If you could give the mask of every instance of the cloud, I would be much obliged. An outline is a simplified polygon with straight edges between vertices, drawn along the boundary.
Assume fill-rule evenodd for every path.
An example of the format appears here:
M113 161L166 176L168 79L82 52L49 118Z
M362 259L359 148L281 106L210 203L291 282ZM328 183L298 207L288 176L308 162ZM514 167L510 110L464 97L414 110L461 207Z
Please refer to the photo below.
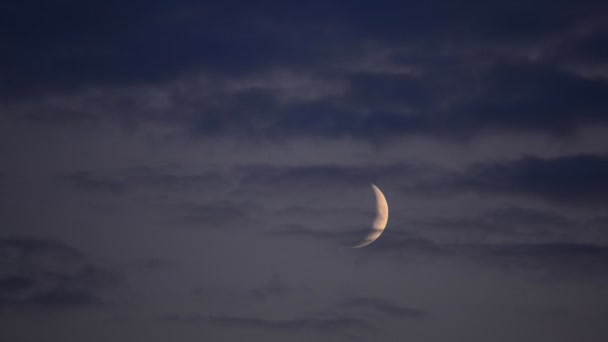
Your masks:
M100 305L106 302L101 291L116 284L118 277L113 273L90 262L82 252L68 245L58 241L28 237L0 238L0 307L11 309L30 309L41 310L73 308Z
M539 271L551 275L567 279L588 276L608 276L608 247L599 245L578 243L521 243L519 244L505 244L478 246L483 257L483 261L505 269L515 269L519 268L524 270Z
M551 58L578 71L583 71L583 75L594 77L601 76L602 72L594 73L595 70L599 71L602 66L608 61L608 56L603 48L608 42L608 32L605 28L601 29L589 30L569 39L565 39L556 48L551 51Z
M235 327L244 327L259 328L273 330L278 330L290 332L308 331L331 332L354 329L354 330L365 329L369 328L369 325L358 319L342 317L329 319L308 318L288 320L268 320L252 318L246 318L227 316L210 316L209 321L216 324Z
M187 323L199 323L203 322L215 326L225 327L233 329L237 328L248 329L258 329L266 331L274 331L290 333L312 333L335 334L347 334L351 332L373 332L375 329L370 323L364 320L345 316L327 317L310 317L278 320L224 315L213 315L205 316L195 315L189 316L171 315L167 315L162 318L168 321Z
M168 259L156 258L144 258L132 263L129 267L139 271L145 271L152 272L173 269L177 264L173 261Z
M347 229L331 227L326 229L312 228L307 228L301 225L291 225L279 229L266 231L264 235L275 237L293 239L300 241L303 239L324 243L333 244L342 247L352 247L362 241L362 239L370 233L370 228L366 226L358 229L361 224L350 225L351 229ZM419 253L424 254L431 253L441 253L439 246L430 240L418 237L409 232L391 230L384 233L382 237L364 249L365 251L360 253L373 253L378 248L387 251L391 250L398 251L407 251L413 255Z
M108 172L94 171L78 171L63 175L60 179L77 188L90 191L99 191L119 195L145 190L169 191L189 189L202 189L225 180L216 172L211 172L192 174L182 174L170 167L158 166L160 167L151 167L145 166L121 169Z
M375 255L382 256L388 256L395 259L414 259L420 257L451 257L454 255L451 246L440 243L430 239L414 236L398 237L379 239L372 244L363 249L364 253L372 257Z
M284 237L305 238L333 243L344 246L352 246L364 236L369 233L369 229L360 229L349 231L340 231L318 230L307 228L300 226L291 226L285 229L270 231L266 232L267 235L272 236Z
M240 184L244 185L261 184L300 186L320 185L329 186L340 186L356 184L369 184L379 179L388 180L399 180L416 179L427 176L432 173L437 171L435 167L413 162L411 163L397 163L381 165L370 164L356 165L342 165L329 163L313 165L267 165L259 164L245 165L237 167L238 173L242 175Z
M501 43L512 42L533 42L553 34L560 34L584 18L592 19L593 9L603 8L606 6L590 2L573 4L561 1L557 4L541 1L524 6L519 1L511 2L494 2L486 3L476 2L455 6L447 1L440 1L431 6L424 4L397 3L390 1L381 1L375 6L360 0L349 6L345 13L351 23L359 23L357 34L365 34L365 38L380 37L392 41L414 40L421 37L431 38L431 42L452 39L474 39L486 42L494 40ZM456 28L460 30L447 37L447 33ZM582 10L586 6L587 11Z
M91 121L96 122L109 122L138 127L150 122L184 130L195 138L227 137L275 141L296 138L352 139L371 142L381 142L422 136L468 142L473 137L496 132L548 134L555 136L572 135L582 127L608 124L607 115L608 81L565 71L558 67L541 63L489 61L478 80L463 80L449 74L459 74L473 67L474 60L465 63L446 75L403 76L389 73L352 71L332 77L295 70L291 71L295 83L315 81L298 91L281 79L268 81L256 80L254 76L232 79L227 76L215 76L217 81L203 75L200 79L131 88L109 87L56 96L42 96L26 103L7 106L6 110L13 116L32 119L48 123ZM320 85L328 89L328 94L307 95ZM250 88L245 84L261 82L261 86ZM339 84L340 91L334 91L334 84ZM262 82L280 82L276 84L266 84Z
M539 199L551 202L579 206L598 206L608 199L608 182L608 157L604 155L594 155L582 154L548 158L529 156L514 160L491 162L481 162L471 165L463 172L447 172L433 179L405 187L405 191L415 191L420 194L435 195L455 194L466 192L474 192L495 195L513 195Z
M575 72L570 66L575 60L603 61L600 46L606 31L598 14L607 8L597 3L550 5L543 3L523 6L509 3L476 4L456 7L444 0L433 6L381 2L373 6L360 2L315 2L300 6L297 15L275 0L262 8L240 1L223 4L193 4L188 1L151 1L143 8L138 0L126 6L114 1L92 1L86 6L69 3L52 7L36 1L27 5L10 5L2 14L5 40L0 96L12 103L5 108L15 115L55 122L85 120L107 120L138 125L149 121L180 127L199 137L228 136L233 138L286 139L297 137L352 138L368 142L424 136L466 140L487 132L570 134L589 124L608 124L606 115L608 86L606 78ZM46 11L44 17L31 11L35 3Z
M95 190L112 193L117 195L124 194L127 190L128 186L125 182L101 177L91 172L83 171L79 171L66 175L63 179L78 188L89 190Z
M266 191L289 186L292 192L304 188L308 189L312 186L331 188L339 187L343 188L358 184L368 184L379 179L402 182L408 184L416 181L421 178L426 178L444 171L439 168L419 163L395 163L384 165L368 164L360 165L332 163L320 163L296 165L271 162L265 163L238 164L212 170L202 169L191 171L176 167L151 166L99 171L92 170L72 172L58 178L64 183L83 190L117 195L148 194L164 194L193 191L199 194L222 192L235 200L212 198L212 203L194 204L187 210L192 210L192 219L196 219L195 210L203 217L206 212L211 213L234 210L238 212L247 207L255 207L254 203L235 198L235 194L242 195L253 193L259 195L260 191Z
M557 134L572 134L579 127L587 125L608 123L608 116L604 114L608 108L608 80L600 79L591 79L559 70L554 67L543 64L525 63L521 64L512 64L496 65L485 76L484 89L478 97L448 113L445 128L447 134L462 133L481 131L510 131L517 132L526 131Z
M288 291L288 289L286 285L279 276L280 275L275 274L271 278L267 283L260 287L254 288L251 291L252 296L260 300L266 300L272 297L277 296L285 295Z
M274 274L266 281L260 284L252 285L247 288L231 289L224 286L218 287L202 287L194 289L191 293L196 297L223 298L237 299L243 302L265 302L280 297L284 297L292 293L293 293L293 288L288 287L285 281L278 274Z
M521 207L504 207L490 210L477 215L462 215L455 217L431 217L422 219L412 220L412 225L421 227L430 234L439 237L444 240L448 239L453 242L460 241L476 242L485 241L531 241L558 241L576 237L577 233L576 229L581 223L562 215L550 211Z
M51 290L34 296L19 300L3 298L0 302L0 306L19 307L27 307L43 309L54 309L71 308L96 306L104 304L104 300L97 296L88 292L75 290L58 289L56 290Z
M376 42L394 45L403 42L419 47L451 41L463 43L473 41L506 43L538 41L549 36L565 34L575 21L599 21L595 13L600 13L606 6L596 3L547 5L543 2L525 6L510 3L474 4L455 7L445 0L433 6L406 4L383 1L373 6L360 1L344 4L340 1L326 2L314 1L298 7L298 12L291 11L278 1L269 1L262 9L242 0L223 4L194 4L189 1L151 1L147 2L135 1L127 5L114 1L95 1L86 4L65 3L50 7L41 0L7 6L1 15L6 52L3 56L4 92L32 91L31 87L49 91L53 85L71 88L92 83L140 83L167 79L198 69L235 74L267 69L272 66L291 66L306 67L323 64L336 55L345 56L358 44ZM31 8L42 8L45 15L38 14ZM250 52L245 56L242 51Z
M596 205L608 199L608 157L596 155L578 155L546 159L535 157L527 157L511 162L478 165L471 168L469 178L471 187L484 191L503 193L512 193L536 196L547 200L571 204L579 204Z
M214 201L211 199L203 203L184 203L180 202L174 205L170 205L165 208L172 220L176 221L180 224L196 229L245 229L255 223L257 219L254 213L261 210L258 205L237 199L231 200L220 200Z
M375 311L385 315L391 316L395 318L421 318L426 317L430 314L424 311L419 309L401 306L390 301L377 298L363 297L356 297L337 303L338 307L345 308L370 310Z
M206 70L214 73L244 74L287 63L302 63L307 60L319 60L322 55L311 50L304 40L298 40L298 44L288 37L294 33L293 21L275 20L275 26L282 29L274 30L263 24L265 18L272 18L278 13L266 12L246 2L232 4L194 4L189 1L153 1L144 3L138 1L125 5L115 1L92 1L87 6L71 3L50 6L35 1L24 5L11 5L1 14L6 50L11 52L2 56L2 73L6 76L0 86L0 94L13 97L59 90L66 91L93 84L137 84L162 81L196 70ZM316 14L307 6L301 6L300 13ZM44 8L45 16L34 13L31 8ZM313 24L303 26L310 29L302 34L312 34ZM319 40L320 45L324 35L314 34ZM276 1L269 9L282 5ZM241 51L250 51L246 58ZM301 18L300 24L307 24Z
M20 276L11 276L0 279L0 292L5 293L17 293L28 289L33 287L36 283L32 278Z
M253 212L260 210L259 205L252 201L228 196L224 198L217 196L218 192L228 192L239 178L239 174L233 171L222 173L218 171L185 171L176 166L146 166L102 171L80 171L68 173L59 177L60 181L78 190L98 194L108 194L126 199L136 197L152 200L167 217L170 222L195 228L214 229L238 229L254 222ZM174 194L181 194L177 199ZM187 196L194 193L193 197Z
M427 257L456 260L476 263L492 269L537 277L563 281L579 281L591 279L608 279L608 246L599 244L566 242L475 242L469 243L443 242L421 239L403 239L405 240L385 241L378 240L374 245L370 245L367 256L371 258L389 258L403 261L418 257Z

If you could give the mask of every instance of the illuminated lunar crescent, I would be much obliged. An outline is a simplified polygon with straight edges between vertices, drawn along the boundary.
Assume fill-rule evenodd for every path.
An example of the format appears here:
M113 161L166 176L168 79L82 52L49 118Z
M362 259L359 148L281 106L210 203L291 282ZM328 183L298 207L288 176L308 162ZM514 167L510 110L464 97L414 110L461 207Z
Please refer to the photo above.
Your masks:
M371 184L373 190L375 194L376 200L377 209L376 216L373 223L373 229L363 241L357 245L353 246L353 248L358 248L366 246L377 240L386 227L388 220L388 205L387 201L385 197L378 187L373 184Z

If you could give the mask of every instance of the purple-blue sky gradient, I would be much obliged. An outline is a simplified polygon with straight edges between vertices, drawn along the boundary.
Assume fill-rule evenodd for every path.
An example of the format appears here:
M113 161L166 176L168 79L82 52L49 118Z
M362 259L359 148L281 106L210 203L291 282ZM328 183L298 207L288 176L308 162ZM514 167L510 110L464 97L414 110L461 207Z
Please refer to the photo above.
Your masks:
M486 341L559 342L608 340L608 21L608 3L593 1L309 1L295 4L278 1L30 1L11 1L0 5L0 328L1 341L130 342L193 341ZM387 229L376 242L362 249L351 249L369 232L374 216L374 195L368 184L377 184L386 195L391 212Z

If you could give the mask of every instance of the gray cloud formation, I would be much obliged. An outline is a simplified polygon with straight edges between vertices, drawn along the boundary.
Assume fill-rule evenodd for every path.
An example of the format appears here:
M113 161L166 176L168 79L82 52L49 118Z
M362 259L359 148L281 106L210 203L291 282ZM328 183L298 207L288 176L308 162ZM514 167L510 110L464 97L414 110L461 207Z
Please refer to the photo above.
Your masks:
M218 173L212 172L201 174L180 174L169 168L161 166L159 167L136 167L118 170L114 172L107 173L91 171L78 171L63 176L62 179L75 187L90 190L103 191L118 195L139 190L156 190L165 191L191 189L201 189L209 185L223 180Z
M572 155L552 158L545 158L530 156L515 160L494 162L482 162L471 165L463 172L445 173L440 177L407 187L406 191L415 191L426 194L452 194L466 192L475 192L496 195L515 195L534 198L550 202L578 206L601 206L607 199L608 189L605 185L608 178L608 158L603 155Z
M608 185L608 158L603 155L586 155L582 154L550 158L545 158L529 156L514 160L494 162L481 162L470 165L465 171L456 172L427 165L398 163L381 166L343 166L330 164L310 166L244 165L233 167L221 174L215 171L188 173L174 169L144 167L107 173L80 171L65 176L64 180L83 189L102 190L115 194L122 194L139 190L175 191L197 189L201 191L222 184L226 188L237 186L241 189L265 185L299 187L311 185L319 186L330 185L334 186L373 182L381 176L383 180L401 183L405 193L415 193L426 196L476 192L482 194L523 196L550 202L578 206L600 207L607 199Z
M565 280L579 280L599 277L605 279L608 275L608 247L600 245L578 243L522 243L518 244L487 245L473 246L471 250L474 257L479 257L478 261L506 270L535 272L542 276Z
M478 215L463 215L456 217L432 217L424 219L411 220L411 224L425 230L431 230L434 235L453 241L484 241L488 240L509 241L561 241L576 238L578 230L585 224L555 212L522 207L505 207L484 212Z
M266 300L272 297L279 296L287 294L289 290L284 282L278 274L274 274L268 282L262 286L252 289L251 292L252 296L260 300Z
M270 319L221 315L215 315L203 316L195 315L191 316L171 315L167 315L162 318L168 321L184 323L205 323L217 326L232 328L238 328L259 329L267 331L275 331L289 333L311 333L334 334L347 334L353 332L373 332L375 329L370 323L364 320L345 316L327 317L311 317L288 319Z
M519 274L529 274L543 278L562 281L577 281L593 279L599 280L608 278L608 247L599 244L585 243L560 242L482 243L451 243L420 239L404 239L400 241L377 241L368 254L369 257L379 257L383 255L394 260L405 260L422 257L444 258L466 260L497 270L512 272Z
M427 312L419 309L402 306L383 299L366 297L358 297L356 298L352 298L338 303L338 307L354 309L364 309L371 310L396 318L423 318L429 315Z
M26 237L0 238L0 307L11 309L59 309L100 305L105 303L102 293L104 289L117 283L118 277L113 273L90 262L82 252L70 246L58 241Z

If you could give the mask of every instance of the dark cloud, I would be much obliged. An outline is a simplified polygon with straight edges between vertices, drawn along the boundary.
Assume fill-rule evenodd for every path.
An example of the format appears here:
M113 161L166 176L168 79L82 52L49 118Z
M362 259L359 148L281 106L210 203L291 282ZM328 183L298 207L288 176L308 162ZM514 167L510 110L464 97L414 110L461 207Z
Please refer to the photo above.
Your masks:
M169 260L165 259L153 258L143 259L139 260L132 265L132 267L139 270L150 271L160 271L164 270L173 269L176 265L174 261Z
M23 300L14 301L9 304L20 306L26 306L31 305L36 307L45 309L68 308L94 306L104 304L104 300L98 296L88 292L84 291L61 289L57 289L51 291L45 292Z
M245 203L225 201L220 201L206 204L180 204L173 210L177 212L178 221L182 223L186 223L188 226L207 229L215 229L219 228L226 229L240 229L245 228L255 222L255 218L251 214L255 206Z
M583 34L578 35L573 39L567 39L552 51L552 57L560 62L572 65L596 67L600 66L608 61L608 53L605 48L608 43L608 28L603 27L598 29L589 31Z
M595 217L591 219L590 219L588 223L592 226L599 227L597 228L602 228L608 232L608 217L606 216L598 216L600 217Z
M352 75L349 81L349 102L356 106L362 105L366 108L378 108L382 109L393 108L398 108L401 106L407 106L417 108L428 107L433 99L429 87L428 80L408 75L394 75L390 74L386 75L375 73L361 73ZM407 120L406 116L403 120Z
M107 192L118 195L143 190L174 191L188 189L202 189L211 184L215 184L224 180L218 173L212 172L201 174L180 174L180 171L165 167L133 167L110 172L88 171L79 171L68 174L61 177L62 180L78 188L86 190Z
M333 243L344 246L353 246L360 240L369 233L369 228L365 229L359 229L347 231L339 231L319 230L311 229L299 226L291 226L286 229L271 231L269 231L265 234L272 236L299 238L306 238Z
M605 113L608 109L608 81L598 78L590 78L564 71L553 65L527 62L498 62L483 72L479 79L459 85L457 77L428 75L417 77L375 73L367 75L352 75L349 80L349 89L339 101L328 101L302 105L284 109L281 118L273 123L270 137L281 133L289 135L309 135L327 137L350 137L367 140L384 140L392 138L405 138L419 135L461 140L490 132L543 133L559 135L572 135L582 126L608 123L608 117ZM462 93L463 100L446 107L444 100L454 96L449 93ZM439 82L453 84L456 90L443 90L432 77L444 78ZM461 68L471 68L469 64Z
M331 227L327 229L320 229L306 228L302 226L292 225L275 230L266 231L264 235L293 239L297 241L305 239L317 242L332 244L342 247L353 247L362 241L370 232L370 228L364 224L360 225L351 226L347 229L335 227ZM418 237L411 233L395 230L388 230L382 234L382 239L377 240L374 244L367 247L362 253L369 253L374 254L379 249L386 252L393 251L393 252L406 253L412 256L417 255L423 255L439 253L443 253L442 249L439 245L428 239Z
M0 306L9 309L61 309L104 304L102 290L115 284L118 279L116 275L109 271L91 263L83 253L68 245L58 241L25 237L18 238L6 238L0 239Z
M372 310L383 314L397 318L420 318L427 317L428 313L422 310L398 305L387 300L365 297L358 297L356 298L352 298L338 303L338 307L356 309Z
M337 186L355 184L368 184L377 181L381 176L383 180L423 177L437 170L427 165L412 163L396 163L385 165L346 165L328 164L295 166L287 165L249 165L238 167L238 172L244 174L241 183L246 185L257 184L293 185L308 186L312 184Z
M315 52L291 42L292 35L302 34L307 39L315 37L322 38L311 23L304 32L297 32L287 18L295 19L300 23L306 22L279 2L275 2L263 7L266 11L243 1L232 1L220 4L196 4L188 0L171 2L160 0L148 2L136 1L127 5L114 1L92 1L85 6L69 0L52 6L35 0L24 4L6 6L2 18L5 50L11 52L3 55L5 78L0 88L3 95L16 96L34 91L49 91L53 89L72 89L78 86L109 83L135 84L170 79L189 71L200 70L224 73L244 73L261 70L284 63L295 63L299 60L314 59ZM313 15L316 6L300 6L301 14ZM265 21L276 18L271 27ZM280 12L284 19L277 17Z
M288 289L286 285L279 275L275 274L271 278L267 283L260 287L254 288L251 291L252 296L260 300L266 300L272 297L284 295L288 293Z
M145 3L92 2L85 6L67 0L54 7L33 0L26 5L7 5L2 15L5 50L0 95L12 100L64 89L82 90L85 85L103 85L99 94L79 111L76 99L44 102L37 108L28 107L27 114L53 122L91 117L138 123L151 120L180 125L198 136L225 135L271 139L299 136L377 140L425 135L464 139L486 131L573 133L583 125L606 123L608 85L604 79L565 71L556 55L565 55L572 50L588 59L602 59L601 43L605 33L596 14L606 7L595 2L546 6L545 2L530 4L497 2L457 6L441 0L432 6L388 1L372 6L363 2L313 2L298 6L298 11L275 0L260 8L239 0L220 4L195 4L189 1L168 2L160 0ZM211 84L192 94L182 87L164 92L172 106L165 112L156 113L143 105L153 101L127 85L160 85L194 74L202 74ZM301 101L285 100L283 91L304 76L315 78L317 83L295 92L301 94L335 82L343 85L344 92L322 94ZM270 86L260 86L260 75L269 75L278 70L292 71L294 79ZM563 36L567 47L555 50L544 46L541 42ZM577 34L581 21L588 21L590 34ZM541 51L540 56L531 62L530 51ZM117 95L117 88L126 93ZM194 81L192 88L201 87Z
M455 109L450 113L444 127L447 134L457 134L480 131L527 131L563 134L572 133L581 126L608 122L606 111L608 107L608 81L601 79L591 79L565 72L543 64L526 63L497 65L485 76L484 89L481 94L469 103Z
M320 85L333 82L342 82L346 90L340 96L283 103L280 86L254 90L220 90L253 81L245 79L218 80L217 90L208 94L204 91L196 95L178 94L176 89L155 90L159 93L154 97L144 91L128 93L109 93L81 98L68 98L64 101L38 100L40 104L27 107L10 107L8 111L46 122L55 122L88 120L117 122L132 126L151 121L181 127L194 136L207 138L225 136L253 139L274 140L299 137L350 138L366 141L382 141L420 136L428 136L454 140L466 140L490 132L539 133L555 135L572 135L585 126L608 123L607 111L608 83L600 78L590 78L562 70L557 66L526 62L489 62L492 66L484 69L479 79L462 81L459 74L472 66L465 64L447 75L404 76L380 73L358 73L319 80ZM150 108L160 97L168 98L165 109ZM309 88L299 92L311 91L319 85L311 84ZM299 82L298 75L290 82Z
M377 240L369 249L367 257L385 257L395 260L410 260L423 257L469 261L497 270L519 274L528 274L542 278L563 281L585 281L591 279L606 279L608 267L608 247L600 244L564 242L543 242L497 243L487 242L463 243L443 242L421 239L406 239L390 241Z
M382 1L373 6L365 1L350 2L345 14L351 18L350 22L359 24L357 32L361 34L367 33L368 37L380 37L389 41L410 40L418 42L423 38L430 38L434 41L444 39L472 39L484 41L493 40L500 42L534 41L540 38L545 38L550 35L562 33L583 17L590 16L592 12L590 8L598 9L604 6L592 1L574 4L563 1L556 2L538 1L533 4L521 1L503 2L489 2L473 1L466 4L456 5L448 1L436 1L432 3L403 3L392 1Z
M233 172L223 174L215 171L189 172L173 166L159 166L157 167L138 167L113 170L104 172L96 171L78 171L61 176L60 180L77 189L101 194L105 193L118 196L146 196L162 206L161 210L168 215L170 222L191 227L208 229L227 228L241 228L251 224L254 219L251 214L254 210L259 210L259 206L249 201L236 197L219 200L212 196L198 201L185 199L179 199L176 203L172 201L174 195L190 192L199 195L213 193L219 189L228 189L241 175Z
M544 276L548 276L553 279L572 280L583 280L596 277L605 278L608 274L608 247L603 245L568 243L522 243L514 244L480 245L471 248L472 255L480 262L507 271L529 271Z
M25 82L40 86L72 85L90 82L125 82L157 80L199 68L224 72L243 72L280 65L303 65L318 64L325 58L360 41L405 41L415 45L425 44L423 37L439 38L458 27L448 38L510 41L531 40L562 32L571 26L573 20L588 19L592 9L600 10L604 7L596 2L583 4L554 4L547 6L545 2L530 4L495 2L489 4L477 2L456 6L449 2L441 1L428 5L382 1L373 6L360 1L346 3L342 1L325 2L313 1L293 8L277 1L266 1L264 6L259 7L243 1L229 1L219 4L156 0L147 2L135 1L126 5L116 1L90 1L86 6L72 1L63 1L54 5L34 0L5 6L2 14L4 50L9 51L3 57L7 77L4 82L4 90L27 87Z
M355 330L353 331L371 330L370 324L362 320L347 317L327 318L309 318L286 320L268 320L253 318L246 318L227 316L212 316L208 318L210 323L231 327L236 327L257 328L290 332L308 332L313 331L326 333L329 332L337 332Z
M277 115L276 119L272 119L268 130L261 132L261 136L269 138L301 137L312 136L326 138L349 138L382 141L388 138L398 137L408 134L418 134L428 132L430 123L424 116L407 115L383 109L364 114L352 109L344 109L332 104L322 103L314 103L297 106L289 109L281 116ZM346 100L352 105L351 101L374 101L371 94L363 98L358 94L354 94L352 98ZM401 99L395 101L407 101Z
M31 278L20 276L11 276L0 279L0 291L4 293L15 293L30 289L31 288L36 285L36 282Z
M559 228L572 226L575 222L565 216L553 212L536 209L520 207L506 207L508 208L496 209L481 216L490 221L498 224L505 223L513 225L528 226L533 226L554 227Z
M600 205L608 199L608 157L597 155L578 155L554 158L548 158L528 157L511 162L478 165L470 168L469 185L480 190L501 193L511 193L528 195L572 205L582 204L591 205Z
M297 183L302 184L319 183L340 182L350 184L353 182L368 182L372 176L369 169L358 167L348 167L335 165L295 166L250 165L241 167L240 171L244 174L243 183L256 184L292 184Z
M354 184L369 184L380 179L402 181L410 184L421 178L428 178L445 172L440 168L420 163L397 163L385 165L343 165L328 163L313 165L291 165L255 163L236 165L221 171L188 171L175 167L141 167L104 171L78 171L64 175L59 179L71 185L84 190L107 192L113 194L120 194L152 191L163 193L182 191L196 191L204 193L214 189L238 189L234 191L259 190L261 186L271 189L289 186L294 190L298 188L308 188L312 185L338 187L350 186ZM212 213L233 210L239 211L235 204L216 200L210 205L192 205L193 220L196 216L195 211L204 216L206 212ZM253 203L239 203L241 209Z
M168 315L163 318L169 321L188 323L207 323L215 326L219 326L234 329L260 329L266 331L274 331L290 333L312 333L335 334L343 334L351 332L372 332L376 329L367 321L355 318L343 316L329 317L311 317L288 319L275 320L271 319L230 316L221 316L217 315L203 316L196 315L190 316Z
M85 171L78 171L65 176L64 180L70 183L76 187L88 190L94 190L108 192L114 194L124 194L127 190L127 184L118 180L114 180L100 177L93 173Z
M498 194L515 195L540 199L553 202L575 206L601 206L607 199L608 159L605 155L572 155L563 157L546 158L530 156L514 160L499 162L481 162L471 165L465 172L453 173L447 172L433 180L425 181L406 187L406 191L415 191L421 194L432 195L443 195L452 193L476 192L494 195Z
M38 258L47 254L66 260L70 259L75 260L81 259L85 256L79 250L61 242L53 240L34 238L22 237L24 238L17 237L15 238L4 238L0 240L0 245L3 251L2 255L6 257L10 257L18 259L23 259Z
M237 299L244 303L257 303L275 300L278 298L285 298L294 292L294 288L290 287L280 274L273 274L268 280L256 285L252 285L247 288L233 289L225 287L200 287L191 291L192 295L196 297L208 299L226 298Z
M427 238L412 236L401 237L397 236L390 238L383 237L383 239L379 239L372 244L368 246L365 250L367 256L384 255L394 259L403 260L413 260L422 257L454 257L453 247ZM386 234L391 233L387 230Z
M561 240L576 237L576 230L581 224L565 216L555 213L536 209L520 207L506 207L485 212L479 215L454 217L433 217L426 219L412 220L412 225L422 227L426 230L431 228L433 233L445 238L469 241L483 241L489 239L506 239L548 241Z

